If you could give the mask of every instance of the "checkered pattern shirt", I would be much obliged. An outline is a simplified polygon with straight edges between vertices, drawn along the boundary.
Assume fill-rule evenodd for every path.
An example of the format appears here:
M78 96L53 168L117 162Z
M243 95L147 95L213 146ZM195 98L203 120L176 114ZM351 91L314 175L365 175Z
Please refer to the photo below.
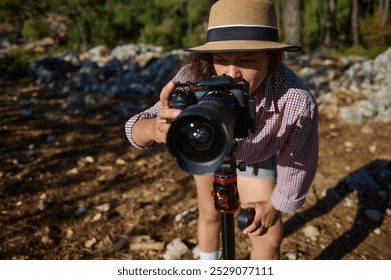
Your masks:
M284 65L275 73L266 77L265 94L256 96L257 128L255 133L249 133L248 137L237 140L238 145L235 157L240 161L250 164L264 161L277 154L277 175L276 186L271 197L271 201L276 209L283 212L292 212L303 204L317 168L318 154L318 116L316 103L313 97L293 71ZM155 118L160 109L160 102L157 102L154 106L134 116L128 120L125 126L126 135L133 146L140 149L150 149L162 146L162 144L155 143L148 147L142 147L136 144L132 136L132 127L137 120L143 118ZM175 82L183 82L195 79L189 66L184 66L174 78Z

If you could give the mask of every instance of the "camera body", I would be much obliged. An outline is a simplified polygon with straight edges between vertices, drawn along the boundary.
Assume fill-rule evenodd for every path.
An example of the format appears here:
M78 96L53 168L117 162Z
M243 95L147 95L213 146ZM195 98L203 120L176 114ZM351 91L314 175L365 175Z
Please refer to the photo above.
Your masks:
M216 76L211 78L198 81L194 83L189 82L180 84L177 84L177 89L172 93L171 100L171 107L182 109L182 113L173 121L167 134L167 144L169 152L177 159L178 164L183 170L193 174L198 174L213 173L223 161L225 156L229 154L235 143L235 138L243 138L248 136L249 131L255 132L255 120L256 112L254 99L250 96L249 89L249 83L242 79L233 79L228 76Z
M171 108L184 109L189 106L194 105L202 101L211 102L219 102L224 103L230 106L238 106L238 118L239 120L236 124L234 130L234 138L243 138L247 136L249 131L254 132L255 130L255 117L256 113L255 108L255 100L249 96L249 83L242 79L236 80L228 76L216 76L209 79L205 79L195 83L191 83L177 84L177 87L197 87L193 90L175 90L171 96ZM232 104L229 102L237 102L237 104ZM234 98L229 101L228 98Z

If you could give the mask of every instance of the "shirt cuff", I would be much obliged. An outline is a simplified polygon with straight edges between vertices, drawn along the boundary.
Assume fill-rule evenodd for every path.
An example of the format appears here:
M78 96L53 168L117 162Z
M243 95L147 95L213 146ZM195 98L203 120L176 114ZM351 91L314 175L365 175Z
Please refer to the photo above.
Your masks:
M128 139L132 146L140 150L144 150L155 149L160 147L164 145L165 144L154 142L148 146L141 146L136 143L133 138L132 134L132 130L135 122L140 119L140 114L138 114L127 121L125 125L125 133Z
M301 206L302 206L307 196L303 196L297 199L293 199L285 196L280 192L278 186L276 186L271 196L271 201L276 210L287 213L292 212L296 210Z

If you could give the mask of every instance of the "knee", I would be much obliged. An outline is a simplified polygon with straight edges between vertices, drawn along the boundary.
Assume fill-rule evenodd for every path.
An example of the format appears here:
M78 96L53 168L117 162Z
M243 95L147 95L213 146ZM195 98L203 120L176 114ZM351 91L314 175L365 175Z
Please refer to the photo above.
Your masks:
M274 235L270 234L271 235L266 235L251 237L250 238L253 247L254 247L262 249L269 251L274 251L279 250L282 241L282 237L278 235Z
M255 237L251 237L251 244L252 246L250 258L254 260L278 260L280 257L280 246L282 239L277 237L271 237L265 238L265 236L259 236Z
M203 208L199 209L199 218L198 216L199 222L206 224L213 224L218 223L220 222L220 218L219 214L214 208L212 209L201 209Z
M282 231L278 230L275 230L275 228L270 231L269 230L266 234L259 236L254 236L250 237L251 242L253 247L263 251L267 251L271 252L275 251L275 252L279 251L281 243L282 243L283 236Z

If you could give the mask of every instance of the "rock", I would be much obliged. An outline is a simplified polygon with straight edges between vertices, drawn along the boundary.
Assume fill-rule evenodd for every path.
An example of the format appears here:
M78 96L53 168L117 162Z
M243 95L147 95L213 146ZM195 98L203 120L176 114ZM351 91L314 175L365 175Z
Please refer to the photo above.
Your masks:
M337 98L332 92L328 92L328 93L321 95L317 100L320 116L324 116L328 119L332 119L338 116L338 100Z
M103 204L95 207L95 209L97 209L99 211L103 212L107 212L109 211L111 206L110 203L105 203Z
M23 109L20 111L20 115L23 117L31 117L34 113L32 109L28 108L24 109Z
M84 243L84 246L89 249L93 247L97 242L96 238L92 238L88 240Z
M89 156L85 157L84 160L88 163L94 163L94 161L95 161L93 157Z
M166 260L178 260L189 251L188 247L182 242L180 238L176 238L170 243L166 246L166 250L164 254L163 253L163 258Z
M349 207L349 208L354 206L354 202L353 199L346 197L344 200L344 205L345 207Z
M111 248L113 247L113 243L109 235L107 235L95 245L95 250L105 250L107 248Z
M382 213L374 209L369 209L365 211L365 214L368 218L377 223L380 223L383 217Z
M354 147L354 144L353 143L349 141L345 141L344 144L345 147L352 148Z
M304 235L308 237L312 240L316 240L317 238L320 234L319 228L315 226L310 225L308 226L307 226L303 229Z
M117 160L116 158L115 164L118 165L126 165L126 161L120 158L118 158Z
M67 174L71 175L75 175L79 174L79 172L78 168L73 168L69 170L68 169Z
M102 213L98 213L96 214L92 217L91 222L95 222L99 221L102 217Z
M87 53L86 57L85 58L92 62L96 63L99 65L104 65L104 64L107 60L108 55L110 52L109 48L103 45L99 45L90 49Z
M164 249L165 243L163 242L158 242L152 239L150 236L146 235L143 235L139 236L134 236L130 238L129 243L129 250L132 251L138 251L143 250L148 251L150 250L161 251Z
M51 143L55 141L56 139L54 135L47 135L46 137L46 141L47 143Z
M28 70L31 76L37 80L41 85L57 89L69 97L69 101L64 107L68 110L74 110L87 107L92 108L99 106L104 98L115 97L126 100L126 106L117 101L117 113L128 116L142 109L147 100L156 99L178 63L185 55L183 50L174 50L164 54L162 47L143 44L128 44L116 46L113 50L103 45L92 48L85 54L80 55L70 52L54 55L44 55L39 59L29 65ZM337 118L350 123L361 123L369 119L385 122L391 122L391 98L388 98L391 86L389 75L391 67L391 47L374 59L364 59L360 57L344 57L338 60L329 58L316 52L306 55L287 55L287 64L295 68L305 84L311 91L318 101L320 114L329 119ZM346 102L347 106L340 107L341 95L337 95L342 91L348 91L349 95L342 95ZM20 113L28 117L35 113L24 107ZM131 103L127 100L131 98L135 98Z
M44 210L48 207L49 203L47 199L47 195L44 193L40 195L40 198L38 204L38 209L43 210Z
M71 228L67 228L66 232L66 236L67 238L71 238L74 234L74 232Z
M98 166L97 169L101 171L112 171L113 169L113 167L111 166Z
M290 251L283 254L283 259L290 260L297 260L299 259L299 255L300 255L298 251L296 250L292 250L294 251Z
M198 245L194 247L192 251L193 260L194 259L199 259L200 257L200 249Z
M184 219L191 217L195 217L197 213L198 210L197 207L194 207L189 210L187 210L181 213L176 215L175 218L175 222L179 222L183 220Z
M38 60L32 63L28 67L28 73L33 77L39 82L44 84L59 83L67 78L67 74L75 72L79 69L79 65L74 65L72 60L64 60L64 56L68 56L68 53L62 53L64 54L52 55L44 55Z
M389 122L391 121L391 99L389 98L389 94L391 83L389 77L391 66L391 48L379 55L374 59L369 59L351 66L337 82L333 83L334 88L348 87L355 92L361 92L368 96L368 100L362 100L352 107L343 107L340 112L339 117L346 122L359 123L366 119L374 119L378 121ZM345 84L340 82L345 80Z
M81 216L87 213L88 212L88 208L84 207L80 207L75 211L75 215L77 216Z

